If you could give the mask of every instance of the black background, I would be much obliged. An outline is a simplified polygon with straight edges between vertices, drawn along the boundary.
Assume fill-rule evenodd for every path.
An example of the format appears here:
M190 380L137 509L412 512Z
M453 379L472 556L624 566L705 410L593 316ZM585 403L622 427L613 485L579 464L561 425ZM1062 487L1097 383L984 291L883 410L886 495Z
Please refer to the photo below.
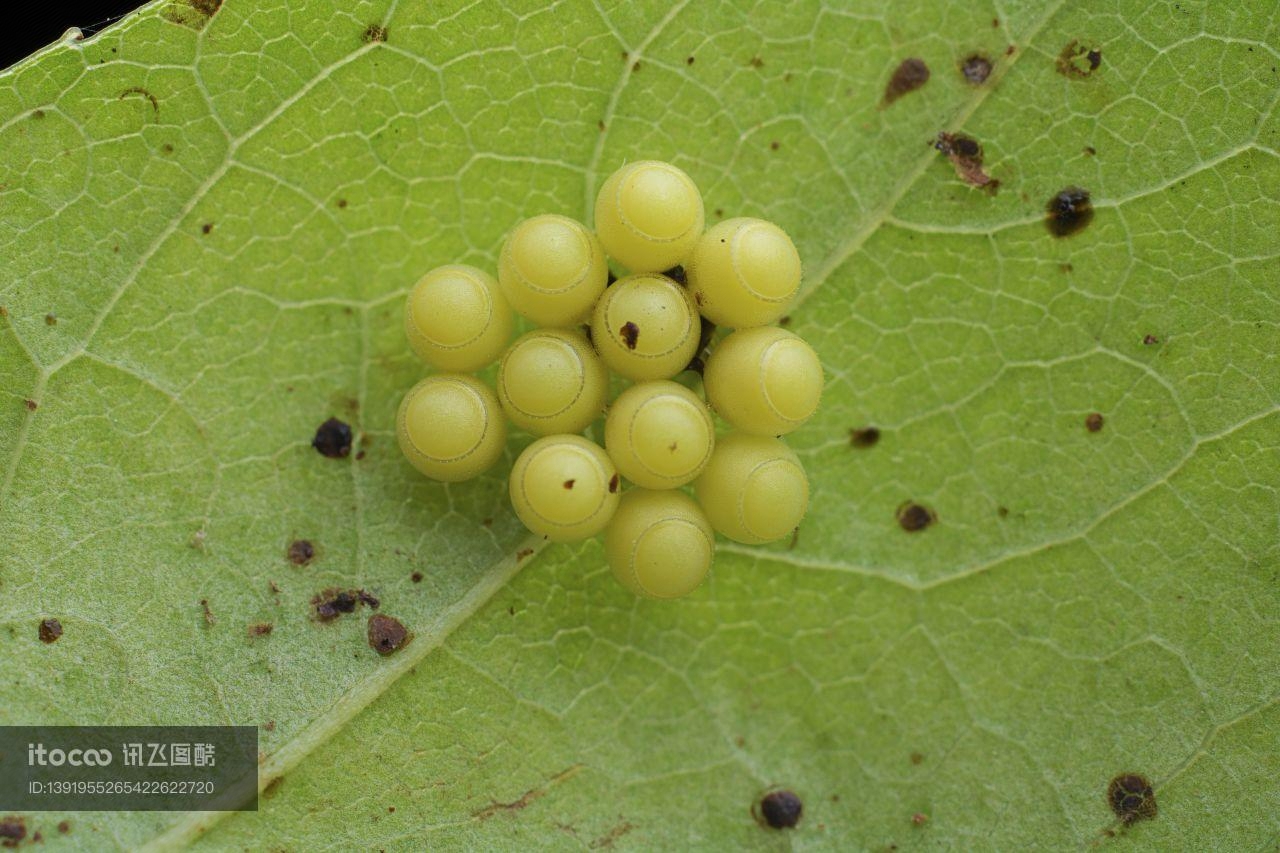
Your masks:
M7 68L32 53L58 40L69 27L79 27L87 38L143 4L137 0L130 2L96 2L61 4L42 4L33 10L27 3L9 1L0 3L0 31L0 69Z

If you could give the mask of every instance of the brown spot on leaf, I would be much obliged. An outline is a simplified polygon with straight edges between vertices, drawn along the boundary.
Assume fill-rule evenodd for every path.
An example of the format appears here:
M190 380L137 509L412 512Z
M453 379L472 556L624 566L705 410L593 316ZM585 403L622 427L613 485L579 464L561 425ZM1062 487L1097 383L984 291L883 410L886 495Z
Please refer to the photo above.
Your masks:
M290 543L287 550L287 559L296 566L303 566L309 564L314 558L316 554L315 546L308 540L300 539Z
M998 189L1000 182L986 173L983 167L983 150L980 144L973 138L963 134L955 134L940 132L933 144L935 148L950 159L958 177L971 186L984 189L993 195Z
M45 118L45 112L41 109L34 109L31 114L31 118L37 120Z
M492 517L487 517L481 521L482 526L489 527L493 526L494 520Z
M975 53L962 60L960 64L960 70L966 82L972 85L981 85L987 80L993 69L993 65L990 59L983 54Z
M365 29L361 36L361 41L366 44L386 42L388 37L388 28L378 23L370 23Z
M578 764L570 767L554 776L543 785L525 792L521 797L514 801L507 803L492 801L490 805L472 813L472 817L482 821L491 818L499 813L520 811L539 799L545 796L551 788L574 777L583 769L583 765Z
M922 813L916 812L918 813L913 814L911 820L913 824L918 827L922 826L928 822L928 816Z
M214 223L210 222L202 225L201 230L202 234L207 235L212 231L214 227Z
M852 447L862 449L869 448L875 446L880 439L881 431L876 426L868 426L866 427L849 429L849 442Z
M57 824L57 831L62 834L67 834L70 832L71 826L70 822L67 820L63 820Z
M912 764L917 765L921 764L924 760L924 755L919 752L912 752L909 757Z
M695 60L694 56L691 55L686 58L686 64L690 66L694 64Z
M1077 233L1085 228L1092 220L1094 212L1089 191L1075 186L1069 186L1056 194L1046 205L1046 226L1055 237L1066 237Z
M1123 773L1111 779L1107 791L1107 801L1115 815L1123 824L1128 825L1141 820L1154 818L1157 814L1157 807L1152 786L1147 778L1137 773Z
M1100 67L1102 56L1101 49L1083 45L1077 39L1073 39L1062 50L1056 60L1056 68L1058 73L1065 77L1078 80L1087 78Z
M517 551L516 558L517 562L520 562L530 556L535 552L532 548L525 548Z
M1085 427L1090 432L1098 432L1103 428L1104 422L1104 418L1102 414L1097 412L1092 412L1087 415L1085 419Z
M615 493L618 491L619 483L619 475L615 473L610 479L608 486L609 493Z
M803 807L801 800L794 792L784 789L776 789L768 792L753 805L752 812L758 822L772 829L785 829L794 828L802 817Z
M913 501L907 501L900 505L896 512L897 521L903 530L907 532L915 532L925 529L937 521L936 513L931 509Z
M56 326L58 322L58 319L56 315L52 313L47 313L45 316L45 321L46 325L51 326Z
M367 628L367 637L369 646L381 655L386 656L398 651L407 645L412 639L412 635L398 619L381 614L374 614L369 617Z
M0 819L0 845L9 848L15 848L26 838L27 830L24 816L7 816Z
M283 776L277 776L265 785L262 791L262 795L263 799L270 799L275 797L279 792L283 782Z
M126 97L133 94L139 95L145 98L149 101L155 115L158 117L159 109L158 99L148 90L142 87L131 87L122 91L118 96L118 100L122 100Z
M926 63L921 59L912 57L903 60L894 71L886 86L881 103L881 108L887 107L903 96L920 88L929 80L930 71Z
M573 490L576 480L571 478L564 481L563 486L566 490Z
M346 589L330 588L317 593L311 600L315 616L320 622L330 622L342 615L354 612L358 605L365 604L376 610L380 605L380 600L362 589Z
M642 62L637 60L633 65L631 69L633 73L640 71L642 67Z
M631 822L624 820L614 826L605 834L594 840L590 843L589 848L593 850L612 849L618 840L632 830L636 828Z
M39 639L44 643L49 644L56 642L63 635L63 628L60 622L57 618L46 618L40 622L38 630Z
M412 582L416 584L422 581L424 576L422 572L418 571L414 571L410 577Z
M204 619L206 624L210 626L215 625L217 620L212 611L209 603L207 599L201 599L199 603L202 609Z
M779 319L778 324L781 327L788 327L792 321L791 315L785 315Z
M763 58L757 55L751 58L747 64L751 67L757 69L763 68L765 64Z
M1087 156L1095 156L1097 152L1095 147L1091 145L1083 147L1083 153Z
M1148 346L1153 345L1160 343L1159 339L1151 334L1146 334L1142 341L1143 344Z
M274 629L274 624L266 622L261 622L249 625L248 630L248 635L252 638L264 637L270 635Z
M770 149L773 151L778 151L780 148L780 141L775 140L770 143Z
M620 334L625 345L630 350L635 350L637 346L640 330L637 324L631 321L627 321L620 329Z
M28 411L36 411L38 407L38 403L34 400L30 399L25 399L24 404Z
M342 458L347 456L350 452L352 444L352 430L348 424L336 418L331 417L318 427L313 438L312 446L321 454L329 458Z

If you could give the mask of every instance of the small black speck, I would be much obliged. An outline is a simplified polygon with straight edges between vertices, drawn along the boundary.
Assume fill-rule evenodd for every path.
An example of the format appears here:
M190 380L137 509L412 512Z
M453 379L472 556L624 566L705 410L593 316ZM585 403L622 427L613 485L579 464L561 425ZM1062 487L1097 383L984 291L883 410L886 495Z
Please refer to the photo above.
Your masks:
M1075 186L1069 186L1057 193L1046 205L1046 226L1054 236L1063 237L1074 235L1088 226L1094 216L1094 212L1089 191Z
M917 532L930 526L937 521L937 514L931 509L913 501L907 501L899 506L896 513L897 520L901 528L907 532Z
M686 64L690 66L694 64L695 60L694 56L691 55L686 58Z
M1152 785L1146 777L1137 773L1123 773L1111 779L1107 791L1107 801L1117 818L1126 826L1141 820L1155 818L1158 813Z
M1103 428L1104 422L1104 418L1102 414L1097 412L1093 412L1088 414L1085 420L1086 429L1090 432L1098 432Z
M313 438L312 446L321 454L329 458L343 458L350 454L353 439L351 427L346 423L336 418L330 418L321 424L317 429Z
M208 235L213 230L214 224L212 223L206 223L202 226L201 230L203 234Z
M877 444L881 437L881 433L880 429L874 426L868 426L866 427L849 429L849 442L852 447L863 449L873 447Z
M776 790L768 793L760 800L759 807L760 813L768 827L775 829L785 829L794 828L802 817L803 807L801 800L795 793L789 790Z

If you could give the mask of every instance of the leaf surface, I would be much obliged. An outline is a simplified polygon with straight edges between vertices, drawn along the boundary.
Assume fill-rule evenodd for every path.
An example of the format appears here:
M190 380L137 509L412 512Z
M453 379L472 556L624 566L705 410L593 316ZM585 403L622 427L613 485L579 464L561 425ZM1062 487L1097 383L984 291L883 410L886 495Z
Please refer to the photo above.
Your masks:
M1278 840L1280 509L1278 26L1266 3L699 3L421 4L163 0L90 39L60 43L0 75L0 616L7 683L0 722L261 724L265 794L260 812L234 815L110 814L32 817L51 846L266 848L575 847L1061 848L1268 849ZM539 211L588 218L596 187L618 163L643 157L676 161L700 183L710 216L765 215L792 233L807 268L790 327L816 346L830 378L820 415L790 439L812 475L813 505L795 541L758 549L723 544L709 585L678 605L635 601L612 582L597 543L541 549L506 506L504 468L460 487L426 483L400 459L390 424L401 394L421 375L400 330L401 298L424 269L456 260L491 267L506 228ZM328 588L366 589L416 634L406 650L382 659L365 643L365 609L322 625L311 599ZM1104 799L1109 779L1125 771L1148 776L1160 808L1155 819L1122 828ZM757 826L750 806L772 784L792 788L805 802L800 827L784 835ZM932 144L940 131L972 136L999 191L974 189ZM1045 225L1046 204L1069 186L1089 191L1094 216L1078 233L1056 238ZM349 456L329 460L310 447L315 428L335 415L357 436ZM884 86L909 56L931 67L929 82L885 105ZM912 503L933 523L908 533L896 515ZM40 643L36 626L48 616L65 626L56 644ZM974 54L993 65L980 85L960 72ZM300 539L316 553L301 567L288 558Z

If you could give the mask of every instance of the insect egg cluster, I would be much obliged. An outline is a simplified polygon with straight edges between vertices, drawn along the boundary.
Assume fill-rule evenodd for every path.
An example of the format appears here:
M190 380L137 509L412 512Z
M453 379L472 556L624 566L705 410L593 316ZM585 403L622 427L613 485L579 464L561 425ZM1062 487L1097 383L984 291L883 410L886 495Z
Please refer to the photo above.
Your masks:
M711 568L716 533L745 544L778 541L797 527L808 507L809 485L803 466L781 438L804 424L818 408L824 381L821 362L801 337L776 326L800 288L801 261L786 232L766 220L739 216L706 228L702 197L689 175L667 162L641 161L626 164L604 181L595 204L594 230L569 217L544 213L521 222L505 237L495 276L469 265L446 265L428 272L408 294L405 329L413 350L435 370L406 393L397 416L397 436L407 460L426 476L446 483L471 479L493 466L503 455L509 423L536 438L516 458L508 483L512 508L530 531L557 542L579 541L603 532L606 558L618 582L640 596L675 599L697 589ZM471 375L498 362L494 387ZM611 374L630 383L611 402ZM517 314L534 327L512 340ZM609 260L630 273L611 281ZM603 436L603 446L583 436L590 429ZM716 416L731 429L717 436Z

